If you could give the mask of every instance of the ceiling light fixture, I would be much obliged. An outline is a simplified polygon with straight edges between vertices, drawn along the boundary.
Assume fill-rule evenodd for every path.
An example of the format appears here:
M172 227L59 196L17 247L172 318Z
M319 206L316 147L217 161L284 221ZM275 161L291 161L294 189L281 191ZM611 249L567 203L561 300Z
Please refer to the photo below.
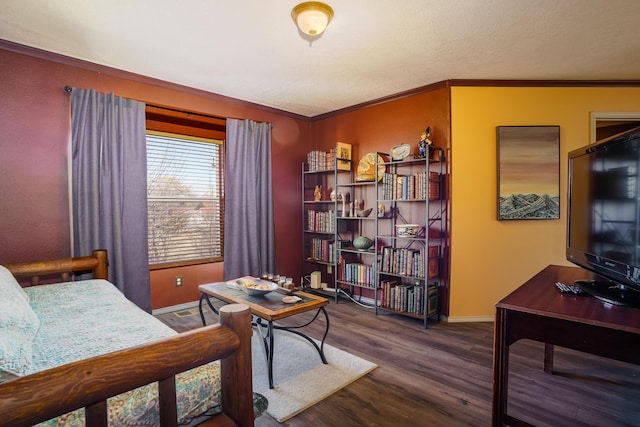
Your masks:
M334 15L333 9L325 3L312 1L313 2L304 2L294 7L291 13L292 18L301 32L312 37L315 37L319 35L324 31Z

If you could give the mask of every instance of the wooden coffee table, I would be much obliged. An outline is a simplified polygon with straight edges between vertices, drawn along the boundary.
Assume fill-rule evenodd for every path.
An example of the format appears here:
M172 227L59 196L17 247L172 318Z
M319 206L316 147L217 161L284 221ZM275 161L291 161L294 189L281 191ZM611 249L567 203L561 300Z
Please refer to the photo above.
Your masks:
M203 325L207 325L202 311L205 300L211 310L218 314L217 310L211 302L210 297L228 303L241 303L249 306L254 317L253 325L257 327L262 339L267 357L269 385L273 389L273 374L274 330L281 330L293 333L309 341L315 348L324 364L328 364L324 352L324 344L329 328L329 317L324 307L329 304L328 299L304 292L293 292L292 294L302 299L295 303L286 303L282 301L284 294L275 291L259 296L251 296L239 289L228 287L225 281L220 283L205 284L198 287L201 292L199 307L200 314ZM320 346L311 338L298 330L309 325L319 317L321 312L324 316L326 325ZM312 319L303 324L292 326L275 325L275 321L313 310L317 310Z

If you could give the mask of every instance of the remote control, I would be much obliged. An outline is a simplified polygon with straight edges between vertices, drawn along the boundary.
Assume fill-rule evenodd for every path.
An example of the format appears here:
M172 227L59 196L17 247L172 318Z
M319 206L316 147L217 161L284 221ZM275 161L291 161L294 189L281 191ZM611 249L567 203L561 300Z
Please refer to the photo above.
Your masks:
M575 285L567 285L563 283L559 282L556 282L555 285L560 292L563 293L568 293L576 295L584 295L586 294L579 286Z

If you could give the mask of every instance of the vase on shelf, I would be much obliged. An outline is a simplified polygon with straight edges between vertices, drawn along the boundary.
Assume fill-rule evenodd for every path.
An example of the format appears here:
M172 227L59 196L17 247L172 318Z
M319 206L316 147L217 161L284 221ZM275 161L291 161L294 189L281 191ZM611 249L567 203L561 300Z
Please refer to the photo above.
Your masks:
M373 240L365 236L359 236L353 240L353 246L357 249L363 251L368 250L373 244Z

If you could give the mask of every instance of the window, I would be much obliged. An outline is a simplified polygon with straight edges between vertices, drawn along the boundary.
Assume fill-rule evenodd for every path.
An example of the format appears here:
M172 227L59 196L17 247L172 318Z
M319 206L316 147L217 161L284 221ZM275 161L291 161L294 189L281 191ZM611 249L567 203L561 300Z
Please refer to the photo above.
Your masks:
M149 262L153 268L158 268L207 262L221 261L223 254L224 194L223 170L224 146L222 141L199 137L195 137L147 130L147 177Z

